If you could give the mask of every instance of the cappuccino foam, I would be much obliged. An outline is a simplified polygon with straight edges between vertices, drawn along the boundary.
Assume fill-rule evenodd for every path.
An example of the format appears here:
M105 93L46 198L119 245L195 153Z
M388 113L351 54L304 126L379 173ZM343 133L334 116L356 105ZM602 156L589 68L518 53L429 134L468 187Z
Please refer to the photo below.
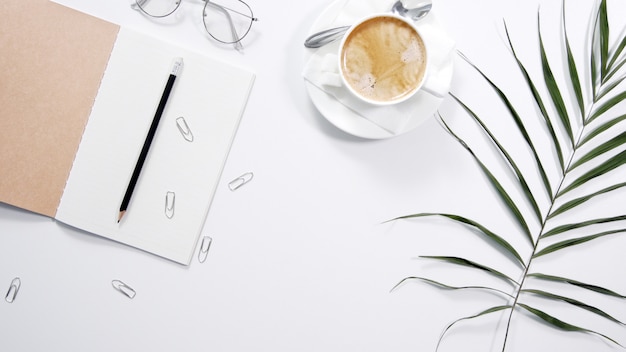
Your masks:
M341 54L341 63L344 76L349 85L359 94L371 100L385 102L397 100L413 92L421 83L424 77L426 66L426 49L422 39L413 27L403 21L393 17L381 16L367 20L354 28L345 41Z

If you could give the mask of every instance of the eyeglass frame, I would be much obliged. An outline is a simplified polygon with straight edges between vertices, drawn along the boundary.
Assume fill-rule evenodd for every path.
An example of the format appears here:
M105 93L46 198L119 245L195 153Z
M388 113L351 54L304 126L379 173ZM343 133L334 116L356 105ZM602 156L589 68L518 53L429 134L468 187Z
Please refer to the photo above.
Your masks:
M230 41L226 41L216 38L209 30L206 23L203 18L203 24L207 33L215 40L224 44L235 44L236 49L239 49L241 44L240 42L247 36L254 22L258 21L258 18L254 16L252 9L247 3L242 0L236 0L248 8L250 12L250 15L245 14L213 2L210 0L201 0L205 2L203 9L203 17L206 16L206 8L210 5L219 10L223 11L227 18L233 35L238 40ZM229 11L250 18L250 24L244 34L240 36L237 33ZM169 13L162 15L153 15L144 10L140 2L144 2L149 0L134 0L130 7L137 10L150 17L155 18L164 18L169 16L176 12L183 0L177 0L177 4Z

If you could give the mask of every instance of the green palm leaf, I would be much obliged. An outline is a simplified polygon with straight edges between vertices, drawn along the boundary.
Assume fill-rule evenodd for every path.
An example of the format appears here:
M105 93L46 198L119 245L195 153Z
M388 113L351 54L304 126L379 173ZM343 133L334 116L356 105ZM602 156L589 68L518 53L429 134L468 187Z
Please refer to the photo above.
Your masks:
M519 303L518 305L541 319L550 325L562 330L574 332L580 332L592 334L597 335L623 348L623 346L613 339L601 333L591 330L573 325L563 321L544 312L540 310L531 307L525 304Z
M595 109L593 114L587 119L587 124L593 121L600 116L614 107L619 103L626 99L626 92L621 92L621 93L609 99L603 103L597 108Z
M623 76L618 78L612 82L606 84L600 91L597 96L598 101L602 99L608 94L611 92L618 86L626 79L626 77ZM626 62L626 61L624 61L620 63L620 65L615 69L617 70L613 71L607 75L607 80L611 79Z
M443 119L440 119L447 131L451 135L470 153L495 189L501 198L507 206L507 208L512 214L522 229L527 239L532 246L535 243L527 222L519 209L507 192L498 180L477 156L469 146L450 129Z
M626 61L626 60L622 60L621 62L616 65L616 63L626 46L626 37L624 37L616 48L616 49L608 65L609 68L613 68L613 73L617 71Z
M506 296L510 298L515 299L511 294L501 290L495 288L484 286L454 286L442 283L438 281L428 278L411 276L403 279L391 289L391 292L406 282L412 280L416 280L423 281L437 287L450 290L481 290L485 291L494 292L499 295Z
M565 212L569 210L574 209L578 206L590 200L595 197L618 189L626 186L626 182L622 182L624 183L615 184L597 191L585 196L574 199L565 203L552 211L547 218L548 220Z
M598 293L604 295L608 296L622 299L626 299L626 295L623 295L616 292L599 286L570 279L558 276L539 273L530 273L526 276L528 277L559 283L569 284L575 286Z
M505 21L504 23L504 27L509 47L522 74L531 92L535 102L541 113L541 115L551 137L554 142L554 148L557 155L562 172L564 172L565 166L563 155L563 151L558 138L557 139L556 133L551 121L543 100L528 72L524 64L520 60L513 45ZM572 65L570 65L570 72L572 68Z
M482 71L468 60L464 55L460 54L462 58L464 58L489 84L494 91L495 91L507 108L511 116L516 124L526 143L531 150L544 184L546 191L551 198L553 193L545 170L537 152L534 144L524 125L520 116L504 92L494 84L492 80L487 77Z
M541 32L540 20L538 20L539 46L541 60L545 82L549 93L556 108L560 120L566 131L569 138L570 145L574 146L574 138L571 124L563 98L558 85L554 76L545 52L544 44Z
M466 259L458 257L446 256L419 256L422 258L435 260L445 262L452 264L475 269L485 272L510 284L514 286L519 286L520 284L516 281L510 277L503 273L488 266L480 264L476 262Z
M498 305L500 306L495 306L488 309L482 311L477 314L457 319L448 325L443 331L438 341L435 351L437 351L443 339L449 330L454 326L462 321L471 320L487 315L505 310L513 308L509 305Z
M607 12L607 5L606 0L603 0L600 4L598 15L598 27L600 34L600 54L601 62L600 61L602 81L604 82L608 67L609 35L609 28Z
M594 178L599 177L625 164L626 164L626 150L625 150L605 161L596 167L590 170L578 178L565 188L558 192L559 197L583 185Z
M626 214L618 216L603 218L589 220L577 223L569 224L558 226L546 232L540 236L540 240L541 239L565 233L565 232L586 227L599 224L603 224L617 222L626 220Z
M605 122L590 132L578 143L578 147L580 147L591 140L592 140L597 136L610 129L621 122L626 120L626 114L620 116Z
M554 244L547 247L537 252L533 255L533 259L542 256L573 246L582 244L593 240L599 238L610 235L626 232L626 229L619 229L617 230L605 231L597 234L586 236L579 238L565 240Z
M395 220L415 218L425 217L440 216L451 220L474 228L491 240L501 249L506 253L510 254L515 259L517 264L524 268L525 266L524 261L514 247L501 236L495 233L479 223L473 220L458 215L441 213L420 213L405 216L393 219L391 221Z
M568 71L570 76L570 80L572 83L572 87L574 91L581 118L585 115L585 104L583 96L583 93L577 67L574 58L570 44L569 37L567 33L566 19L565 12L565 5L563 5L562 10L563 32L565 44L565 48L567 57ZM557 140L557 138L553 136L553 140Z
M600 84L604 81L607 63L608 51L609 31L606 0L602 0L599 6L596 16L592 39L591 61L591 72L594 101L597 101L597 92L598 84Z
M626 144L626 131L625 131L609 140L598 146L581 157L568 168L569 171L571 171L587 162L595 159L599 156L614 149Z
M519 182L527 200L531 205L536 217L539 222L541 221L542 215L536 200L531 191L527 181L514 160L479 117L465 104L453 95L452 96L474 119L488 136L493 143L503 155L507 164L511 167L514 172L516 177Z
M588 311L621 325L625 324L619 320L615 318L611 315L600 309L577 300L559 295L547 292L542 290L530 289L524 289L520 291L522 292L532 294L543 297L548 299L561 301L577 307Z

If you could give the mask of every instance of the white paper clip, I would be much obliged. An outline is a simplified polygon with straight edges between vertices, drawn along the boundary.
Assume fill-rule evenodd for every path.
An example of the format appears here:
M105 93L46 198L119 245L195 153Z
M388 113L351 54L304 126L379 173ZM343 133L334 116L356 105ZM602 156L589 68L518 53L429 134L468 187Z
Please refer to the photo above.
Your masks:
M165 201L165 214L168 219L172 219L174 215L175 207L175 193L170 191L169 190L166 194Z
M204 263L207 259L209 250L212 242L212 238L208 236L204 236L201 243L200 248L198 255L198 259L200 263Z
M5 300L9 303L13 303L16 298L16 297L21 286L21 281L19 277L17 277L12 280L9 288L5 297Z
M238 177L229 183L228 186L231 191L234 191L246 184L252 180L254 176L252 172L248 172Z
M183 137L183 138L189 142L193 142L194 138L194 137L184 117L178 117L176 120L176 124L179 130Z
M127 285L123 282L119 280L112 280L112 285L116 290L120 292L127 297L131 299L135 297L136 293L134 289Z

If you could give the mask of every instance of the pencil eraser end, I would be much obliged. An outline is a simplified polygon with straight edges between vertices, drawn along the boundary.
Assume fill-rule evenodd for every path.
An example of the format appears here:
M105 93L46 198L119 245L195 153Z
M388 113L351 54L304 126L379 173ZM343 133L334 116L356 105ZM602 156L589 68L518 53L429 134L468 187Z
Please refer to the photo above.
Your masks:
M181 57L179 57L175 59L173 63L171 73L172 75L176 75L179 73L183 66L183 58Z

